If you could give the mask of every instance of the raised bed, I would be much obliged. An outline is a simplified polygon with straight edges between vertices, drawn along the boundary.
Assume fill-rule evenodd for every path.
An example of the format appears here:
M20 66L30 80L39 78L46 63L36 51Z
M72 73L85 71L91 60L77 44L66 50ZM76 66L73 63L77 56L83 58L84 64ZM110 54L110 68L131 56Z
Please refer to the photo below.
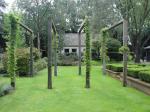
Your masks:
M150 84L142 81L138 79L137 79L127 76L127 82L128 86L133 87L149 95L150 95ZM106 71L108 74L110 76L118 80L122 81L123 77L123 74L120 72L116 72L106 69Z

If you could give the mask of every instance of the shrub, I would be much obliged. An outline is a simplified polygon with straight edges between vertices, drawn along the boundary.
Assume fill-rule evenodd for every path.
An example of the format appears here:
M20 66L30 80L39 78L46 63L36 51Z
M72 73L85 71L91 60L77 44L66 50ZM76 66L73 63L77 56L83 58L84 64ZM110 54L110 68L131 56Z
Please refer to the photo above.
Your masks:
M63 66L70 66L77 65L78 61L78 57L77 54L72 53L68 55L61 55L59 56L58 65Z
M149 82L150 84L150 71L140 71L138 75L141 80L147 82Z
M13 87L11 85L7 84L1 84L0 87L0 97L10 93L13 89Z
M47 58L43 58L38 60L34 63L34 72L35 74L39 71L47 67L47 61L46 63Z
M121 42L116 39L112 38L108 38L107 42L106 43L108 50L107 56L108 55L110 59L110 60L121 61L122 61L122 54L121 54L118 52L120 47L121 47Z
M131 68L127 70L129 71L128 72L127 75L135 78L138 78L138 73L141 72L137 69Z
M123 71L123 67L121 66L111 66L111 70L117 72L122 72Z
M29 72L29 65L30 53L30 49L28 48L19 48L17 49L16 50L16 56L17 60L16 58L17 64L17 74L19 74L21 76L26 76ZM35 47L33 50L33 57L34 61L38 61L36 60L40 59L41 54L40 53ZM7 53L4 53L2 60L3 64L4 70L7 70L7 63L8 57Z
M115 72L122 72L123 70L123 69L122 65L118 64L108 64L106 67L106 68Z
M142 71L148 71L150 69L147 67L142 67L138 68L129 68L128 71L128 76L134 77L135 78L139 78L139 72Z

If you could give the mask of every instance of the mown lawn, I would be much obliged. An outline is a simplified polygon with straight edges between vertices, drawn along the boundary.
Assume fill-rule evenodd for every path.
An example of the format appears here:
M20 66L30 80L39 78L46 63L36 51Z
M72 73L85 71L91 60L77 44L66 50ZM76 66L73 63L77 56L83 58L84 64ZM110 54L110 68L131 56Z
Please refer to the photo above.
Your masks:
M120 82L107 76L102 76L100 67L96 66L92 68L91 79L91 89L84 89L85 80L85 76L77 76L78 71L78 67L59 67L59 76L53 79L53 90L47 90L47 71L46 69L42 71L36 76L33 78L17 78L17 86L16 91L9 95L0 98L0 112L150 112L150 96L148 96L143 93L131 88L123 88ZM0 81L4 80L9 81L9 79L5 78L0 78Z

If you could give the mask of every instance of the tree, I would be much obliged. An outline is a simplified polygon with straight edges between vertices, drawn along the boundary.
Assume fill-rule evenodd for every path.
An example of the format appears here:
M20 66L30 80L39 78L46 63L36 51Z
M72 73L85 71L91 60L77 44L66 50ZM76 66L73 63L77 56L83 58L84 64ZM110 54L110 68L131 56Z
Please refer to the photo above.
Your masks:
M43 34L43 32L44 32L48 31L46 30L47 18L50 16L51 12L50 7L51 9L51 2L50 2L47 0L33 0L35 1L31 0L17 0L17 5L19 9L20 9L23 14L24 18L23 18L26 25L30 27L32 30L33 28L34 33L36 34L37 44L37 48L40 50L41 43L40 42L41 38Z
M146 40L142 41L144 36L143 37L143 33L142 33L145 27L147 27L147 21L149 21L150 9L150 1L148 0L141 0L143 1L139 0L117 0L116 3L116 5L120 12L123 18L127 18L127 19L129 23L129 32L130 38L132 45L132 49L135 54L135 62L139 63L140 61L142 50L144 46L144 42L145 44L148 40L149 39L144 39Z

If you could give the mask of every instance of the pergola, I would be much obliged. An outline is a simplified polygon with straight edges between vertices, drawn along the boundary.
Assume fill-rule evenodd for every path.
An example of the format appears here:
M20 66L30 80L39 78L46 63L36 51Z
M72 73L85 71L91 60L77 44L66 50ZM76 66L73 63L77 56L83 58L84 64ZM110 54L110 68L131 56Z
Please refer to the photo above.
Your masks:
M124 19L122 20L108 28L106 31L109 31L114 28L122 24L123 24L123 45L124 47L127 46L128 36L128 23L126 19ZM125 50L123 53L123 86L125 87L127 84L127 66L128 54ZM79 70L79 75L81 75L81 33L84 27L86 21L84 20L80 27L78 31L78 40L79 44L78 42L79 46L79 64L78 62ZM106 60L104 55L102 56L103 58L102 57L103 69L105 75L106 69Z

